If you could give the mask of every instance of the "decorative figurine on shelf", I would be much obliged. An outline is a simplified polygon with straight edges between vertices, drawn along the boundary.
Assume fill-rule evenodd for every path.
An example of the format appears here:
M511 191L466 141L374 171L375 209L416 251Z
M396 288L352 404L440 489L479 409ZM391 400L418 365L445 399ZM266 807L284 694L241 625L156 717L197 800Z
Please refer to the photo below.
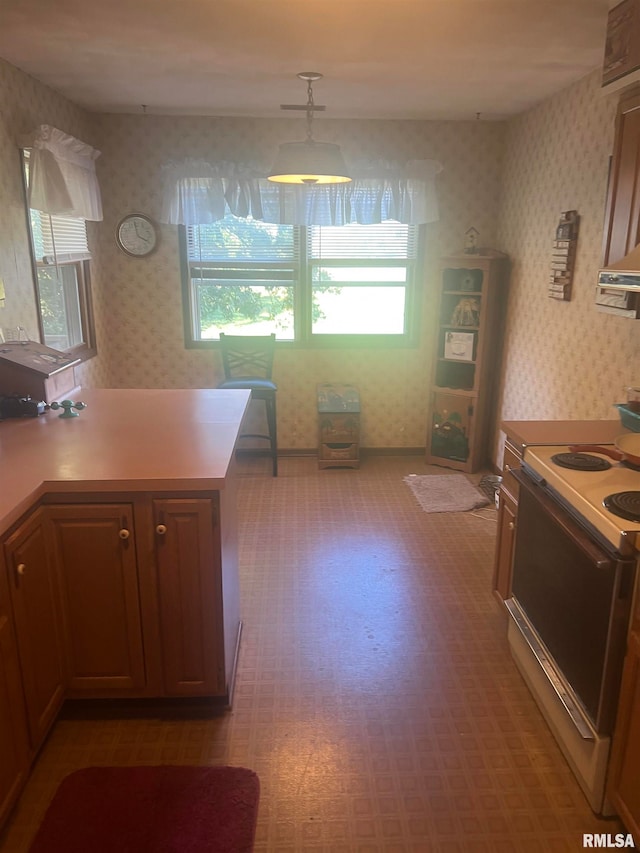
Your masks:
M86 408L86 403L80 401L76 402L69 400L64 400L60 403L56 402L50 403L50 408L56 410L62 407L63 411L58 417L63 418L71 418L78 417L80 411ZM74 412L72 409L79 410Z
M451 326L479 326L480 322L480 301L476 298L465 298L459 300L453 311L451 318Z
M479 254L479 249L478 242L479 232L472 225L465 233L465 244L464 253L469 254Z

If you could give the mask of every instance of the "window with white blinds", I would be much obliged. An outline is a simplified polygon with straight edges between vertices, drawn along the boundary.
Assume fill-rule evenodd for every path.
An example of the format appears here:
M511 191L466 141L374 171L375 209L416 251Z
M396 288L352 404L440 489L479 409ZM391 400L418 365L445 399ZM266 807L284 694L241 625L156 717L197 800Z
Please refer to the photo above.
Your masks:
M228 215L223 220L207 225L185 227L183 234L185 328L187 346L219 339L220 332L235 334L275 334L279 340L343 344L350 342L410 342L415 332L416 267L420 232L418 227L393 222L371 225L321 226L276 225Z
M312 226L307 229L308 235L309 257L316 259L328 258L341 259L367 259L371 261L379 260L416 258L416 228L399 223L389 222L387 223L366 225L356 224L341 226Z
M51 214L29 208L29 219L35 274L35 282L40 340L51 347L86 359L95 354L96 350L90 283L90 256L85 219ZM29 186L29 152L25 150L23 161L24 167L25 189Z
M30 215L35 257L37 263L44 263L51 264L90 259L90 254L87 241L86 221L82 219L49 214L36 210L30 209Z

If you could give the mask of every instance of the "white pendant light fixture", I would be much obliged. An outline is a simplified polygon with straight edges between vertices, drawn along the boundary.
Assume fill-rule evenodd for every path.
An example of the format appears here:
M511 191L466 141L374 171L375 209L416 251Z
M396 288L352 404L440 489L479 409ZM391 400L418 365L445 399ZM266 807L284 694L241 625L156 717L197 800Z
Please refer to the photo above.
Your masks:
M315 72L300 72L297 77L307 82L308 103L304 106L288 105L281 105L281 109L305 110L307 125L306 140L281 144L274 164L268 176L268 180L279 183L310 185L345 183L351 181L340 149L337 144L313 140L312 125L315 111L324 110L325 106L315 106L313 98L312 83L322 78L322 74Z

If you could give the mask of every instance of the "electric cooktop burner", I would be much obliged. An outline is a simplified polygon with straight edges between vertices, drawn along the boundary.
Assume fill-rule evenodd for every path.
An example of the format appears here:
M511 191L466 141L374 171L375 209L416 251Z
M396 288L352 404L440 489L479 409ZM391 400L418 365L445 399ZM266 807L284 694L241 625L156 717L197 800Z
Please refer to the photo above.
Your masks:
M590 471L602 471L607 470L612 467L608 461L600 457L584 453L570 452L554 454L550 460L562 467L575 470Z
M640 521L640 491L627 491L612 494L604 498L603 505L613 514L625 519L632 521Z

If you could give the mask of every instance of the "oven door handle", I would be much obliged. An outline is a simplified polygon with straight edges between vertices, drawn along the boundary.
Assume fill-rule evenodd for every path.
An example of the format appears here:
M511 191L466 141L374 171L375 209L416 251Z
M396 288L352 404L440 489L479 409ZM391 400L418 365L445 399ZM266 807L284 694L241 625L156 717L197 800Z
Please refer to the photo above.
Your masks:
M616 564L616 560L594 542L577 522L576 523L565 510L545 492L543 488L519 469L517 470L512 469L511 473L522 487L526 489L536 500L547 515L551 516L564 532L583 552L596 567L603 570L613 569Z

